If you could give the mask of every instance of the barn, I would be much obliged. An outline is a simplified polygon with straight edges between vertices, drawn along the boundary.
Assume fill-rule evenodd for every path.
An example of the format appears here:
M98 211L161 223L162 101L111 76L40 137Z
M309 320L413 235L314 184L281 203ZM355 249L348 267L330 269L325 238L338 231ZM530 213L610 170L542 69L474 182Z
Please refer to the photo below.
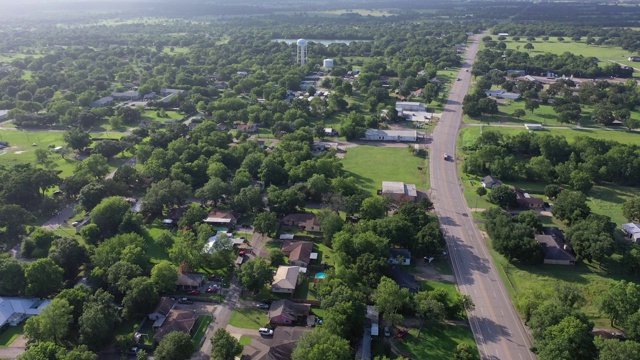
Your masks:
M385 141L408 142L415 142L417 139L417 131L413 130L387 130L370 129L366 130L364 140L375 141Z

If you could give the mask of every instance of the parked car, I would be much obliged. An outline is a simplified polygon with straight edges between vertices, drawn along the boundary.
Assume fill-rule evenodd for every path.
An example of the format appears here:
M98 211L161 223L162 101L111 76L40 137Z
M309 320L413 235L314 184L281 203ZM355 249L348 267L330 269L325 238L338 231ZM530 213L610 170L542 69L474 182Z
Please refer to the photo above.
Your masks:
M213 287L208 287L210 288L207 288L205 292L208 293L217 293L218 291L218 289Z
M385 337L389 337L391 336L390 329L388 326L385 326L384 329L384 335Z
M183 304L191 304L194 302L192 301L187 298L182 298L178 300L178 303Z
M274 300L275 302L275 299L271 298L266 298L262 300L261 303L270 305Z
M241 250L239 253L239 256L243 256L247 253L246 252L245 250Z
M256 305L259 309L269 309L270 307L270 305L262 303L260 303Z
M220 279L219 278L217 275L213 274L214 275L210 275L208 279L211 281L215 281Z
M405 337L408 333L408 331L406 330L399 330L396 335L397 338L401 339Z
M274 331L272 329L266 328L261 328L257 331L263 336L273 336Z
M199 295L201 294L200 290L195 289L197 290L192 290L188 291L188 294L191 295Z

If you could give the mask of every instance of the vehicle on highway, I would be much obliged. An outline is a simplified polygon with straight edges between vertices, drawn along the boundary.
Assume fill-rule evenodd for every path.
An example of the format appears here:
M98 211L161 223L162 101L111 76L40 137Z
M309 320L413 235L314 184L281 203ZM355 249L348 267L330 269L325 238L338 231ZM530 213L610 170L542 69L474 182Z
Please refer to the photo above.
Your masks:
M257 331L263 336L273 336L274 331L272 329L266 328L261 328Z
M469 69L465 69L465 72L469 72Z
M260 303L255 306L259 308L260 309L269 309L270 307L270 305L262 303Z
M444 153L444 160L449 160L449 155L446 153Z
M460 81L461 81L461 78L458 78L455 80Z

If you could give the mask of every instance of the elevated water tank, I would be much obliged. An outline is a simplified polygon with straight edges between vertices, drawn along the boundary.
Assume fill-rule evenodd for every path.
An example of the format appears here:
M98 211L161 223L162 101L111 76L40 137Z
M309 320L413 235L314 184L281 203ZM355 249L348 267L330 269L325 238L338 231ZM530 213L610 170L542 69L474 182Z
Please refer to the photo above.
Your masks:
M324 59L323 63L323 67L329 69L333 68L334 64L334 60L332 59Z

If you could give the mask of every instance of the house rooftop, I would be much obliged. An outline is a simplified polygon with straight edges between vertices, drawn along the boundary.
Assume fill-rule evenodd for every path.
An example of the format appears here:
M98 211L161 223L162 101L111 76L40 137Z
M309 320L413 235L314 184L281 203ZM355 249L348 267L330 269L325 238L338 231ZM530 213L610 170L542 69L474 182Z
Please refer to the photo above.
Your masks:
M298 274L300 271L300 266L279 266L273 280L272 285L276 286L283 289L295 289L297 284Z
M366 129L365 136L391 137L417 137L417 130L387 130L371 129Z
M382 181L382 194L401 194L414 197L417 196L417 190L415 184L406 184L402 182Z
M168 334L175 331L183 332L189 334L191 331L197 319L195 311L189 310L171 310L168 315L162 326L156 331L154 338L158 343Z
M308 264L311 259L311 254L313 250L313 243L304 241L306 242L294 242L289 244L282 249L285 254L289 252L288 256L290 261L300 261Z
M273 302L269 309L268 317L271 318L279 316L284 315L291 318L296 318L300 316L308 314L310 310L310 305L306 304L300 304L286 299L282 299Z
M576 258L570 253L563 249L563 245L557 239L550 235L544 235L536 234L535 239L542 247L544 254L545 259L563 261L571 261L575 262Z
M204 279L205 275L202 273L180 273L176 282L177 287L178 286L200 286L200 285Z

